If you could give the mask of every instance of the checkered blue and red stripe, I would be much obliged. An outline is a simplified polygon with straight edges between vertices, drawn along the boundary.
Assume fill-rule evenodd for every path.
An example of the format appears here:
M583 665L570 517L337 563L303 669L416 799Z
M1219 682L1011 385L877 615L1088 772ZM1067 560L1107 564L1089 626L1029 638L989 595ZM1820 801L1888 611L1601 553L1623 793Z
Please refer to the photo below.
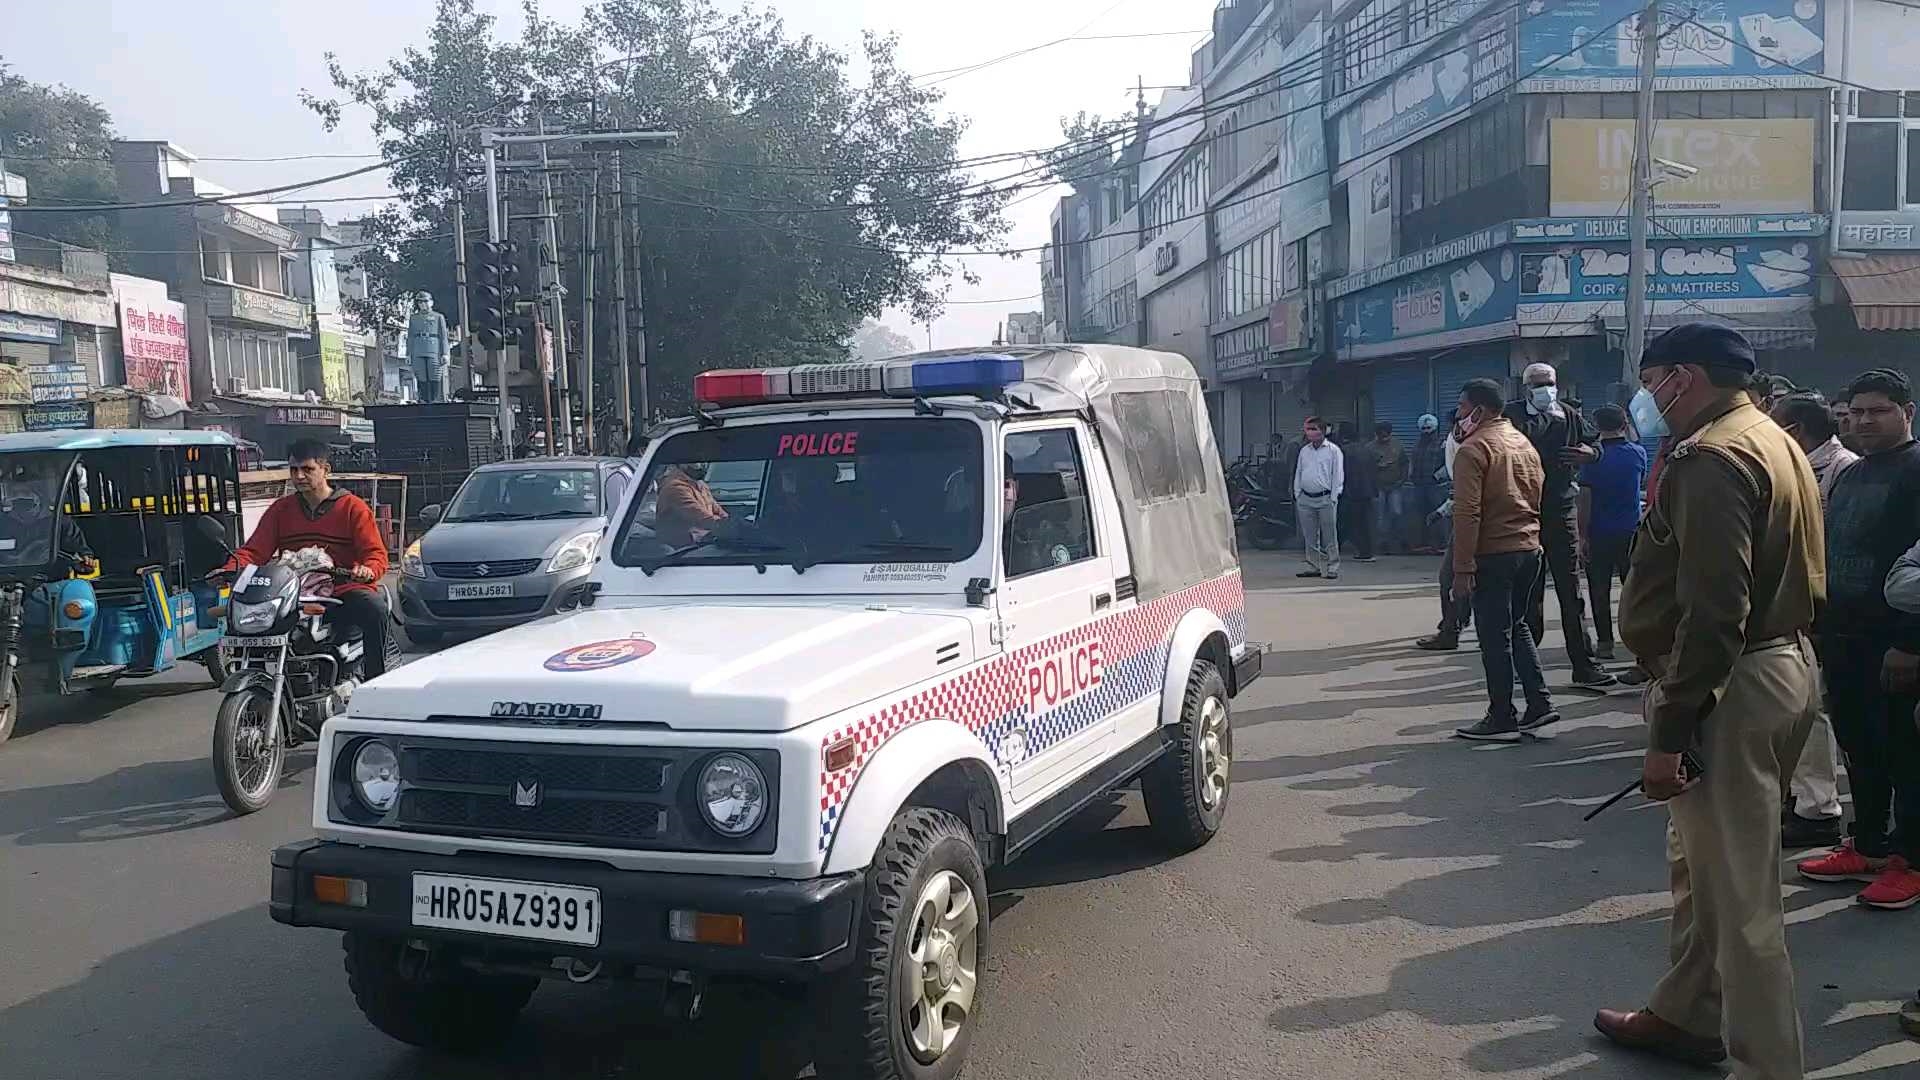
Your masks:
M1235 649L1248 639L1242 578L1235 572L1082 625L993 658L894 699L828 734L823 747L853 736L857 744L855 763L834 773L821 772L819 846L823 852L829 846L845 800L871 757L887 740L910 725L927 719L958 723L978 735L999 762L1003 741L1015 727L1025 726L1024 758L1038 754L1109 715L1162 691L1173 629L1189 611L1204 607L1220 618ZM1030 714L1023 683L1029 665L1097 638L1102 641L1106 668L1100 686L1051 710Z

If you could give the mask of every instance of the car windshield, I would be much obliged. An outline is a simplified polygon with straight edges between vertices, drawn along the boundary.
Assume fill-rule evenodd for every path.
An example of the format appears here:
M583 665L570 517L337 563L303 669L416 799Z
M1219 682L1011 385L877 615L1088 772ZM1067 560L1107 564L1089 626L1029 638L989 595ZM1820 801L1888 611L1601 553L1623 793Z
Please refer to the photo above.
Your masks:
M601 513L601 495L595 470L537 468L533 469L490 469L477 472L456 493L443 520L452 522L513 521L595 516Z
M43 568L50 562L60 486L71 458L67 455L37 454L0 455L0 570L36 571Z
M799 569L822 563L958 562L978 550L983 525L981 436L977 425L957 419L874 418L868 419L719 427L674 435L658 446L622 531L622 542L613 557L618 564L653 569L665 564L787 564Z

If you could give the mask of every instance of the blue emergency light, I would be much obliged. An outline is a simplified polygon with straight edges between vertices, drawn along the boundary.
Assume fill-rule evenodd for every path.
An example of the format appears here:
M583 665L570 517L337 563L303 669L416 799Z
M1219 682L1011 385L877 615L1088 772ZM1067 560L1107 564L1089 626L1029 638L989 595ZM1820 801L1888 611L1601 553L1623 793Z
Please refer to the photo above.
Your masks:
M717 407L840 396L882 395L893 397L916 397L963 394L993 395L1024 378L1023 362L1004 354L982 353L929 358L759 369L714 370L694 376L694 398L702 406Z

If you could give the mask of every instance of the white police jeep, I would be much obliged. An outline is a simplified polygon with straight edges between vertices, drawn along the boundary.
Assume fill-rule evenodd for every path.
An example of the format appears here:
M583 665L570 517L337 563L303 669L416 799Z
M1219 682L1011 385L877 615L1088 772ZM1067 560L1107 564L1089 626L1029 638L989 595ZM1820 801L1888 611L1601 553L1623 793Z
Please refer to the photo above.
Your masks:
M363 687L319 743L314 822L319 837L274 851L271 913L281 923L344 929L350 987L379 1029L409 1043L469 1049L504 1033L541 978L655 980L689 1013L710 977L741 977L795 986L819 1013L820 1076L950 1078L960 1070L986 997L987 868L1015 858L1086 803L1138 778L1154 830L1178 850L1203 845L1220 827L1230 794L1230 700L1260 673L1262 648L1250 642L1224 482L1196 374L1180 356L1107 346L1048 346L697 376L697 415L662 427L570 610L407 665Z

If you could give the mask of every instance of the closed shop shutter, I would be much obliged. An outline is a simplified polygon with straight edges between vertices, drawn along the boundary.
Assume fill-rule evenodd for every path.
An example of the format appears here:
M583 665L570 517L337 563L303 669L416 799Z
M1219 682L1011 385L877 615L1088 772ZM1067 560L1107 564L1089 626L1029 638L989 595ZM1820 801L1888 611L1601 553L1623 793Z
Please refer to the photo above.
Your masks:
M1242 455L1264 457L1269 453L1268 445L1273 435L1272 398L1269 384L1259 380L1249 380L1238 383L1241 410L1241 434L1242 446L1238 447L1236 456Z
M1512 380L1509 376L1509 344L1499 341L1490 347L1464 349L1435 358L1432 363L1433 400L1429 409L1444 420L1451 417L1457 409L1460 389L1466 382L1476 378L1492 378L1501 385L1503 396L1512 397Z
M1391 422L1395 439L1410 447L1417 438L1417 418L1429 410L1428 363L1424 357L1417 360L1375 367L1372 391L1374 423ZM1372 436L1370 427L1363 435Z

